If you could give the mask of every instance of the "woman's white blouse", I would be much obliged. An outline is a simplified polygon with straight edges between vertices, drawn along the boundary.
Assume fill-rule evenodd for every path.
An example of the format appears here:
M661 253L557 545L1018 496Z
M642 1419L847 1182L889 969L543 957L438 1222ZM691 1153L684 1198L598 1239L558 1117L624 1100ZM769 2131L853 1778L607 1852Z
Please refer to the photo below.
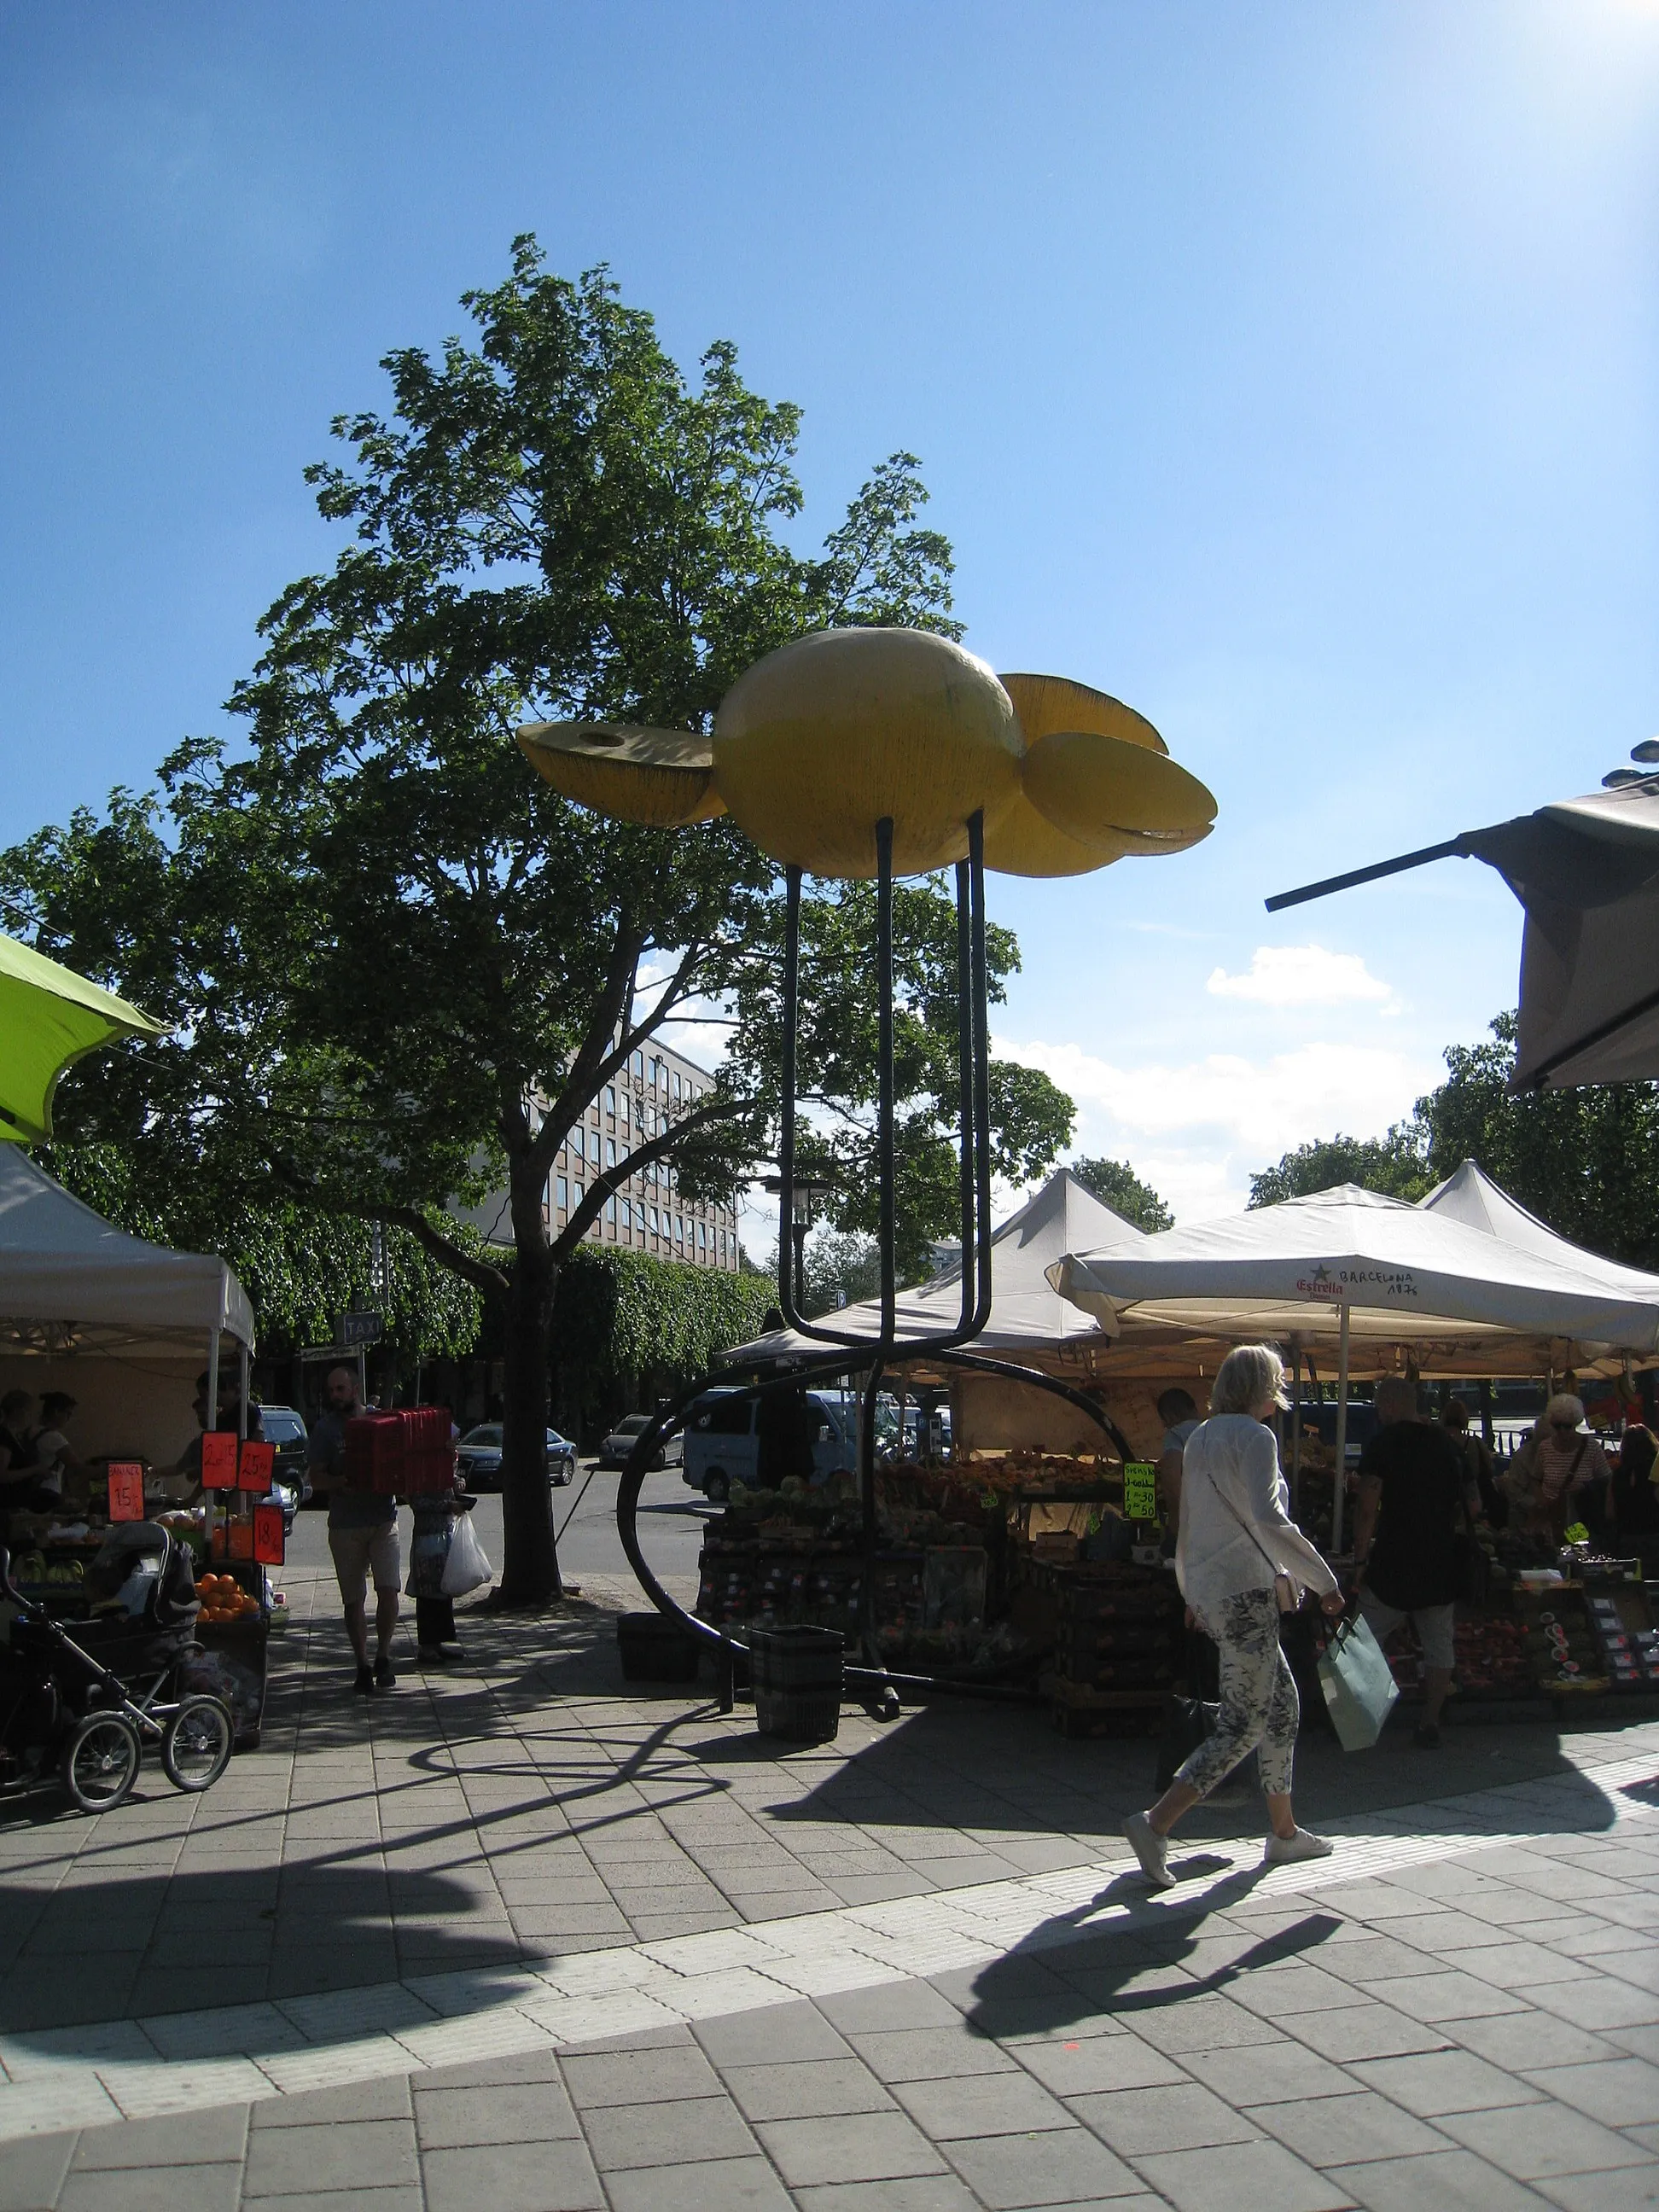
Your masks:
M1245 1414L1213 1415L1196 1429L1184 1447L1176 1571L1186 1602L1200 1613L1211 1616L1224 1600L1246 1590L1271 1588L1279 1574L1323 1595L1339 1589L1338 1579L1289 1516L1289 1492L1279 1466L1276 1442L1271 1429Z

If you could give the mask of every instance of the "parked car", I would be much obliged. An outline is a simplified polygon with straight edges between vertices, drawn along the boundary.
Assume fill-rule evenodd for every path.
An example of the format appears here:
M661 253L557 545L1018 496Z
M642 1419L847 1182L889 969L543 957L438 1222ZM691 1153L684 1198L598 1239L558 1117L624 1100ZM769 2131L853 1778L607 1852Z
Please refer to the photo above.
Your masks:
M263 1436L275 1447L272 1498L283 1504L285 1532L291 1533L297 1508L310 1502L313 1496L307 1459L307 1431L303 1419L296 1410L285 1406L260 1404L258 1411Z
M760 1400L735 1389L718 1389L705 1394L693 1403L684 1433L683 1480L702 1490L712 1503L725 1502L735 1480L754 1485L759 1469L759 1444L756 1425ZM831 1473L856 1468L858 1399L854 1394L807 1392L808 1401L817 1419L813 1449L814 1481L824 1480Z
M463 1436L457 1449L457 1468L463 1480L470 1490L500 1489L503 1432L500 1424L485 1424L474 1428ZM546 1431L547 1473L550 1485L562 1486L573 1481L576 1468L577 1447L551 1427Z
M653 1416L642 1413L624 1416L602 1441L598 1464L603 1468L626 1467L638 1438L650 1425ZM653 1454L649 1463L649 1471L659 1471L666 1466L681 1463L683 1457L683 1437L678 1434Z

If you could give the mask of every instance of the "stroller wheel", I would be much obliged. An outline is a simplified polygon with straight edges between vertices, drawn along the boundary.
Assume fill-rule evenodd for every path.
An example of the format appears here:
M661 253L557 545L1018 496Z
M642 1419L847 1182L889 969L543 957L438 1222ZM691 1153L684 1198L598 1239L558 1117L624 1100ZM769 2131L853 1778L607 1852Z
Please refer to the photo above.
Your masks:
M165 1771L174 1786L184 1792L197 1793L210 1788L222 1776L233 1752L234 1724L228 1708L218 1698L204 1693L185 1697L167 1723L162 1740L161 1756Z
M81 1719L70 1735L63 1754L62 1776L70 1796L82 1811L100 1814L119 1805L131 1791L138 1774L142 1753L137 1731L123 1714L95 1711Z

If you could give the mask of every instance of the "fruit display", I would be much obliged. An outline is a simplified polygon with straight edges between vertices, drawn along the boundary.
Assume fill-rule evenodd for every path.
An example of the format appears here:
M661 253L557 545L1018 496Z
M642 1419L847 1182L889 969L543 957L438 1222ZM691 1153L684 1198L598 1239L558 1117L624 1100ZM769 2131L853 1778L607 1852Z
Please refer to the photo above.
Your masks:
M1529 1694L1533 1687L1533 1674L1528 1656L1526 1631L1518 1621L1495 1616L1490 1619L1459 1620L1455 1632L1455 1680L1463 1693L1502 1698Z
M209 1571L197 1577L197 1593L202 1603L198 1620L211 1626L258 1618L261 1610L258 1600L245 1591L232 1576Z

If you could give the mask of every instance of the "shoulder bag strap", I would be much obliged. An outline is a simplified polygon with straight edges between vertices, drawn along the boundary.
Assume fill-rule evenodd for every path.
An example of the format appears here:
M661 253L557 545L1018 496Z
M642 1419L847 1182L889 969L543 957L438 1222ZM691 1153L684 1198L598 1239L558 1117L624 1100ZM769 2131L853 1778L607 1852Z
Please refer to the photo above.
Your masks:
M1277 1565L1259 1539L1223 1492L1213 1474L1206 1468L1206 1473L1213 1493L1255 1547L1272 1571L1275 1582L1290 1579L1286 1571Z

